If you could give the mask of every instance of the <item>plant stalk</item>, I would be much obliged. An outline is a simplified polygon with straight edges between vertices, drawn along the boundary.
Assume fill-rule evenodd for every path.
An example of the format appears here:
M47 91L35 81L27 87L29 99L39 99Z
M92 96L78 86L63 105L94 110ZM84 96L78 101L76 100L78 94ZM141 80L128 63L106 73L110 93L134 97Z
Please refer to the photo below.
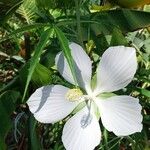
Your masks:
M82 47L84 47L83 43L82 32L81 28L80 15L80 3L81 5L80 0L75 0L76 12L77 28L77 33L79 41Z

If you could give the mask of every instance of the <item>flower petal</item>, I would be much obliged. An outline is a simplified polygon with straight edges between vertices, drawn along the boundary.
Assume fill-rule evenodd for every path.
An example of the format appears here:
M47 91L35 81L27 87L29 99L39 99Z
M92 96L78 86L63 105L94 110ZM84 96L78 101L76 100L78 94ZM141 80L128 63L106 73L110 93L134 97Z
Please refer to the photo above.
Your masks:
M103 100L97 99L96 102L99 108L102 122L105 128L109 131L111 131L118 136L126 136L132 134L136 132L141 132L142 128L142 119L141 110L142 108L140 104L139 105L139 100L130 96L113 96L113 97Z
M74 62L75 72L77 80L77 85L87 90L87 92L91 90L90 85L92 69L92 63L89 57L85 52L80 45L73 43L72 42L69 46L71 50L71 52ZM57 66L58 70L63 77L69 82L73 84L75 84L75 83L68 64L65 57L64 56L62 52L56 56L55 62Z
M89 118L87 122L88 122L87 126L82 126L83 120L86 119L87 113L88 115L87 107L86 107L80 111L67 121L64 127L63 131L62 140L64 145L66 149L67 150L93 150L100 142L101 138L101 134L100 127L98 121L94 115L93 114L92 118Z
M49 86L45 86L38 89L33 93L27 102L28 105L30 110L34 115L34 116L39 122L46 123L53 123L58 121L64 118L70 113L74 110L73 109L77 106L77 103L73 102L69 102L69 101L65 99L65 95L69 89L63 86L59 85L47 85Z
M136 52L134 48L121 46L114 46L116 47L111 47L106 50L102 56L101 60L97 69L97 87L95 91L96 94L98 94L101 92L110 92L118 90L125 87L126 86L131 82L133 78L137 68Z

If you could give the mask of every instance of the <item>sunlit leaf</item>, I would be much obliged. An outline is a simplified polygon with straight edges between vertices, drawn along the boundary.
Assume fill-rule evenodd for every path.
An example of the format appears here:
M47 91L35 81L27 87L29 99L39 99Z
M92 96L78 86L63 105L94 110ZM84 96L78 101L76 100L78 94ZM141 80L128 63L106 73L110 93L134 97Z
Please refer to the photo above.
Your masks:
M32 82L39 87L45 85L47 85L51 83L51 78L52 72L48 69L42 65L38 63L36 66L32 76Z
M77 83L77 79L76 78L74 66L73 59L71 53L71 51L69 47L69 43L67 38L66 38L64 34L59 28L55 26L54 28L57 36L58 38L62 49L65 57L66 57L68 63L72 74L74 79L75 83Z
M37 63L39 62L39 58L42 52L42 51L46 44L49 38L51 33L51 29L47 29L47 30L43 32L40 38L40 40L36 47L35 48L35 53L33 57L31 59L30 63L30 67L28 71L28 74L25 88L23 98L22 100L23 102L27 91L28 86L30 81L35 68Z

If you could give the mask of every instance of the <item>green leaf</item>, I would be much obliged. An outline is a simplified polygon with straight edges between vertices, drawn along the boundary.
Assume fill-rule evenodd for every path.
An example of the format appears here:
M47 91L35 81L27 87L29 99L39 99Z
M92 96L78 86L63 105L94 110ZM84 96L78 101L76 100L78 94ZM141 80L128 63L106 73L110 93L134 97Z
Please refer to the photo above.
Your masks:
M28 149L35 150L41 150L41 147L40 142L37 135L36 130L36 128L37 122L33 116L34 115L30 115L28 121L28 129L29 135L28 133L29 141L29 146L30 148Z
M48 47L47 51L44 52L41 56L40 60L40 64L41 64L48 68L49 69L55 65L55 58L59 51L58 47L57 47L52 46Z
M12 123L10 119L10 116L15 109L15 103L19 97L20 96L19 92L13 91L8 91L4 92L4 93L0 95L0 121L1 119L0 126L0 145L4 145L3 146L6 144L3 144L3 140L4 141L7 134L12 125Z
M150 98L150 91L146 89L141 89L141 94L145 96Z
M47 0L36 0L36 3L37 7L41 9L41 8L48 9L49 9L55 6L55 4L56 6L55 1Z
M96 48L95 52L99 55L101 56L105 50L109 47L109 45L106 38L104 34L103 33L99 35L94 37L93 35L95 43L96 47Z
M24 32L32 30L37 28L48 27L50 26L50 24L44 23L34 23L36 24L29 25L25 25L17 29L5 37L4 36L1 40L0 38L0 42L2 42L8 39L12 38L16 35Z
M73 78L76 84L77 84L77 81L75 73L75 69L72 56L71 54L71 50L70 50L68 41L64 34L59 28L55 26L54 28L57 36L58 38L62 49L65 57L67 61L70 68L71 72L73 76Z
M43 32L37 45L35 48L35 53L33 57L31 58L30 63L30 67L29 67L27 79L25 88L23 96L22 101L24 101L28 86L31 79L33 73L36 66L39 61L39 58L42 52L42 51L46 44L50 36L52 30L50 29L48 29Z
M112 33L113 29L115 28L119 28L123 33L127 32L131 32L142 28L149 27L150 25L150 13L148 12L134 10L126 9L115 9L117 10L112 10L100 12L94 13L89 16L89 15L86 16L88 20L86 20L82 19L82 22L86 24L90 24L92 29L96 34L97 35L103 32L103 33L108 34Z
M14 14L17 8L21 5L22 1L18 0L12 0L14 1L10 0L1 0L0 3L1 12L0 15L1 16L0 19L0 24L5 24L5 23L12 15L13 14Z
M121 45L128 46L128 43L126 39L122 33L118 28L114 28L112 35L110 46L116 46Z
M30 1L32 0L24 0L22 4L18 9L16 12L17 13L21 15L23 19L24 18L25 19L28 24L29 24L33 23L36 18L36 13L37 9L35 4L35 0Z
M33 83L39 87L45 85L47 85L51 83L51 78L52 72L48 69L42 65L38 63L36 66L36 67L33 73L32 78Z
M0 93L4 92L5 91L14 89L18 87L19 85L19 76L14 77L10 82L7 82L9 83L5 85L1 88L0 89Z
M31 80L33 82L37 89L37 87L40 87L44 85L50 84L52 79L51 77L52 73L49 69L42 65L38 63L37 63L32 75ZM30 66L31 62L29 60L22 68L19 72L19 78L20 86L21 84L20 90L24 90L24 88L25 88L28 75L29 71L31 64Z
M146 89L141 88L137 88L137 91L141 94L149 98L150 98L150 91Z
M6 146L5 141L1 136L0 139L0 146L1 150L6 150Z

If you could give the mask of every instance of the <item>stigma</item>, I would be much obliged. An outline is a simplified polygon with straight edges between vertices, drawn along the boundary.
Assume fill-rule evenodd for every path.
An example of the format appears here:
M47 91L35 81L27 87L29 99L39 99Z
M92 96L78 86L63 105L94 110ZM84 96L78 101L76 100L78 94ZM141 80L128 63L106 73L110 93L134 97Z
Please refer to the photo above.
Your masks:
M83 93L80 89L76 88L72 89L69 89L65 96L67 100L72 101L70 102L78 101L82 98L83 94Z

